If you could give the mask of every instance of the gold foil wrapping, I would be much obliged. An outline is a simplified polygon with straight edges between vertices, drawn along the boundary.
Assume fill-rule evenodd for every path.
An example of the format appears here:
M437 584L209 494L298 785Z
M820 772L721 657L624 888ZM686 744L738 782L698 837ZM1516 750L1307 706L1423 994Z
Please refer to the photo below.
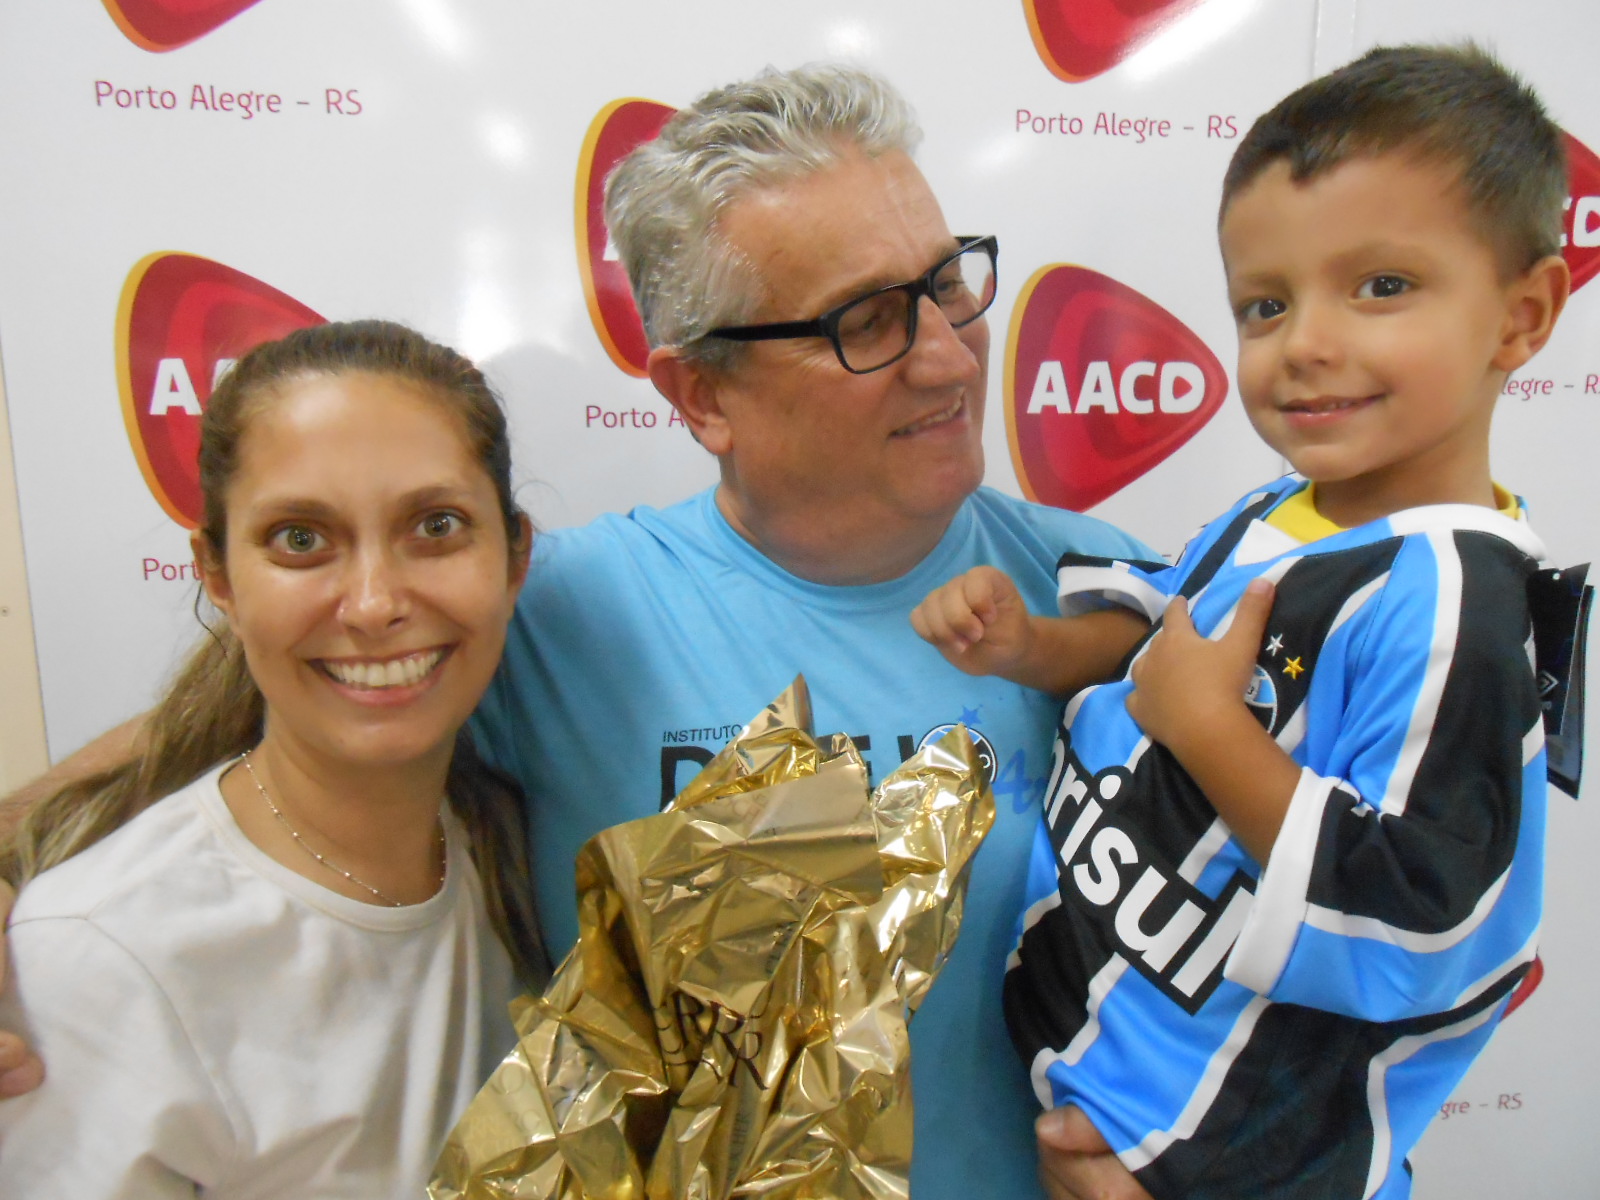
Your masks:
M458 1122L436 1165L430 1200L719 1200L734 1197L888 1200L906 1197L913 1131L907 1023L948 956L960 926L968 863L995 818L970 739L961 727L914 756L872 791L860 753L843 735L816 741L803 680L797 680L659 814L605 830L584 846L577 861L580 937L541 998L523 997L512 1008L520 1040Z

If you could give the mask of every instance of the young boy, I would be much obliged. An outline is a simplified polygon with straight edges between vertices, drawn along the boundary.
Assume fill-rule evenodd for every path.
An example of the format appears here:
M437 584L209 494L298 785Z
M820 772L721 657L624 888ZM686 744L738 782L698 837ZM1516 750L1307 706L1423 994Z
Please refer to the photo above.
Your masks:
M1546 771L1541 707L1532 666L1528 583L1547 555L1515 499L1491 482L1487 448L1493 405L1507 378L1546 342L1569 291L1558 250L1566 180L1561 136L1530 92L1480 50L1383 48L1293 94L1259 120L1240 145L1224 181L1219 238L1240 341L1237 385L1254 428L1297 472L1252 493L1194 537L1175 566L1066 557L1059 572L1063 619L1030 617L1004 576L982 567L929 596L912 621L957 666L1067 693L1092 681L1075 676L1076 646L1107 633L1071 615L1112 601L1159 625L1118 681L1077 693L1063 715L1018 949L1004 986L1008 1023L1044 1105L1080 1107L1141 1185L1159 1199L1407 1196L1407 1153L1488 1037L1534 958L1541 900Z

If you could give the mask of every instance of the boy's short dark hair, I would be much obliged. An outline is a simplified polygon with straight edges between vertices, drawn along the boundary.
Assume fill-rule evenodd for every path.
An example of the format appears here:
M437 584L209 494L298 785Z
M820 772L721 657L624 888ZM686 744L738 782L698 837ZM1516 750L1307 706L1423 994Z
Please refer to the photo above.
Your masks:
M1377 47L1355 61L1296 90L1256 121L1234 153L1222 187L1222 215L1236 195L1274 162L1285 161L1295 182L1307 181L1354 157L1408 150L1424 161L1458 165L1469 213L1495 251L1505 275L1520 273L1539 259L1559 252L1568 182L1562 131L1551 121L1534 91L1482 49L1469 45Z

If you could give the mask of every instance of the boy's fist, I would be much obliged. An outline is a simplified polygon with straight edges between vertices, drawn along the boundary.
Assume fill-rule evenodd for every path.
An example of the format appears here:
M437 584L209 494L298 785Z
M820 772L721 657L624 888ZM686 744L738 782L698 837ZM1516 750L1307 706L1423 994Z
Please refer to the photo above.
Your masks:
M911 613L912 628L962 671L975 675L1010 675L1026 658L1031 647L1032 630L1026 605L1011 578L990 566L977 566L929 594Z

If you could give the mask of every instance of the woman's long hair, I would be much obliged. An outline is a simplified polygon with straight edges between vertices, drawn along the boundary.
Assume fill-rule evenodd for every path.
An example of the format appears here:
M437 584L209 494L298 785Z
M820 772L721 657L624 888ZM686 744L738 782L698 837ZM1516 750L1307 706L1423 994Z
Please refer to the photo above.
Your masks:
M503 410L481 373L469 360L401 325L379 320L318 325L253 349L221 378L202 418L199 460L204 512L201 534L208 554L222 564L226 546L225 491L236 470L242 437L254 415L270 404L279 388L297 378L357 371L395 378L421 387L463 421L470 450L494 484L513 556L524 551L528 529L511 493L509 437ZM265 703L248 670L242 645L224 622L204 637L145 720L134 759L70 784L35 805L11 839L0 847L0 875L16 886L99 841L151 805L194 781L214 766L255 746L264 734ZM534 906L524 800L515 782L485 765L464 729L458 734L446 784L451 806L468 832L472 856L482 878L487 914L526 985L538 988L550 974Z

